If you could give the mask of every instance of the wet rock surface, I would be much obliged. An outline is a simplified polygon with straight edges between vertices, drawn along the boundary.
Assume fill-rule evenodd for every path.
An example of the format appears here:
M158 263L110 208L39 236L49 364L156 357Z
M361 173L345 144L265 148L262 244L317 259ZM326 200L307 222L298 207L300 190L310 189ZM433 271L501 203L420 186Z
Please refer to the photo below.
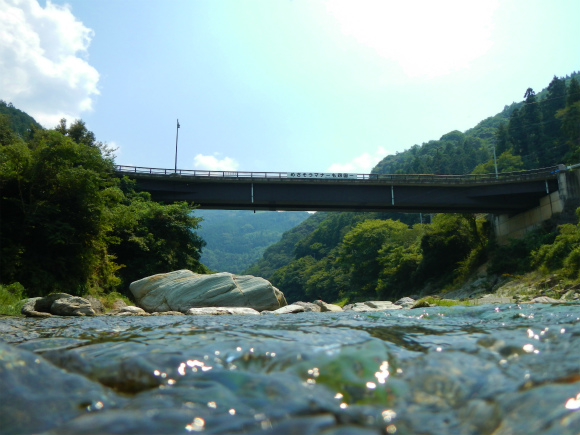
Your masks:
M115 433L166 434L200 432L211 434L448 434L539 434L576 435L580 428L580 303L437 307L364 312L305 312L288 315L171 316L0 318L0 433L70 434Z

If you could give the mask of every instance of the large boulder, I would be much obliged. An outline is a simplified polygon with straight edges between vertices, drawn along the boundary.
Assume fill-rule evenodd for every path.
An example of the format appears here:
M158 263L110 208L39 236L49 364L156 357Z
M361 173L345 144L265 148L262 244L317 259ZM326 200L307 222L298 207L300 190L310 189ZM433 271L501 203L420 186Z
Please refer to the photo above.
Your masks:
M89 300L64 293L56 293L43 297L39 297L27 299L22 308L21 313L30 317L50 317L51 315L72 316L93 316L96 314Z
M93 316L96 314L88 300L84 298L72 296L68 298L61 298L56 300L51 306L50 310L52 314L64 316Z
M188 270L181 270L173 272L155 275L131 283L130 289L136 300L138 305L149 312L179 311L185 314L190 308L211 307L245 307L252 308L258 311L269 310L275 310L287 304L283 294L269 282L262 278L251 276L240 276L225 272L205 275L192 272Z

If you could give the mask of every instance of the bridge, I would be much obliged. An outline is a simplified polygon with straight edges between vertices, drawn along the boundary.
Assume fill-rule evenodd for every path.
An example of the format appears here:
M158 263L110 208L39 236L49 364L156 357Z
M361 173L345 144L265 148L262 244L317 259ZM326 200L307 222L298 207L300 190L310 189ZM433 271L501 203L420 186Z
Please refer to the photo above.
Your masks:
M287 210L326 211L363 211L429 213L447 212L490 213L497 215L514 215L539 207L541 199L561 190L562 176L573 168L562 165L534 170L507 173L478 175L380 174L344 174L344 178L338 178L336 173L333 177L318 177L319 174L305 173L180 170L126 166L118 165L116 169L117 173L135 180L139 189L150 192L154 200L168 203L178 201L192 202L206 209Z

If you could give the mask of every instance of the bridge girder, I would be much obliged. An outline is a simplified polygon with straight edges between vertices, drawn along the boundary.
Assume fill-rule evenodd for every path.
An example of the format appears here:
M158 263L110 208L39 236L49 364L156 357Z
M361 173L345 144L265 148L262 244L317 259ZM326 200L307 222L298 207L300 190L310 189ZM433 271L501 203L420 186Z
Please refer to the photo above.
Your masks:
M169 203L179 201L186 201L194 203L205 209L277 210L336 211L363 211L431 213L451 213L461 212L474 213L515 214L538 206L541 197L558 190L557 178L528 180L513 182L481 184L401 183L390 183L367 180L348 180L332 181L301 179L297 180L279 179L232 179L215 177L184 177L177 175L164 176L143 174L125 174L136 180L139 189L150 192L154 200Z

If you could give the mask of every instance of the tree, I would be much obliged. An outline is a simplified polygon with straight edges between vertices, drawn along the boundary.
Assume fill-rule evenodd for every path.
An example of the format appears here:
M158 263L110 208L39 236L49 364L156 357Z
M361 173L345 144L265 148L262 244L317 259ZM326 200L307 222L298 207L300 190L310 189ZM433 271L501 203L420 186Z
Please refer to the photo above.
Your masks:
M398 233L409 229L407 225L398 221L389 220L384 221L380 220L369 220L362 222L346 234L339 248L337 261L350 276L350 289L364 296L376 296L377 286L381 269L381 265L379 261L379 252L388 241Z
M437 214L434 218L432 224L426 227L420 243L422 255L422 260L417 271L417 279L422 279L426 281L435 279L444 282L451 282L454 277L454 271L461 261L465 260L473 249L478 245L478 240L468 219L459 214Z
M522 160L520 156L516 156L511 154L508 150L497 157L497 165L498 173L519 171L524 169L524 165ZM492 158L485 163L479 165L473 170L472 174L489 174L495 172L495 163Z
M101 291L117 290L123 281L127 284L132 280L156 273L184 268L204 273L205 269L198 261L203 241L193 232L200 220L192 216L194 206L184 203L164 205L151 201L149 194L135 192L134 183L126 179L120 180L113 173L114 162L107 150L86 128L82 121L75 122L68 130L64 121L54 130L36 129L28 142L8 131L6 121L0 117L0 283L19 282L27 288L30 296L38 296L57 291L80 295L90 290ZM81 143L74 142L73 137L79 139Z
M521 156L525 156L529 154L528 146L524 132L524 125L521 111L516 108L511 113L508 125L508 134L514 153L518 154Z
M580 85L578 81L577 81L575 77L574 76L571 80L568 88L566 104L567 106L571 106L575 103L579 101L580 101Z
M508 131L505 124L502 121L499 125L495 134L496 144L495 146L496 150L496 155L500 155L509 149L509 144Z
M556 117L556 113L566 107L566 93L567 93L565 81L554 76L547 89L547 94L545 99L541 103L541 107L544 133L547 151L546 156L547 159L546 164L551 165L561 163L561 160L566 151L566 146L565 142L562 138L561 125L562 123L560 118Z
M536 95L532 88L528 88L524 96L525 102L522 112L523 135L529 155L527 157L524 153L523 157L527 163L527 167L530 168L537 166L543 167L547 164L546 151L543 141L543 134L541 112L537 100Z
M568 91L568 95L565 109L560 110L556 113L556 117L561 121L562 140L567 147L568 151L566 158L570 163L576 163L580 158L580 86L575 78L572 78Z
M165 205L151 201L149 192L135 192L135 182L125 177L119 183L107 217L109 228L107 236L110 242L110 251L121 268L119 275L122 280L122 289L125 293L130 283L147 276L182 269L187 269L200 273L206 273L206 268L199 262L201 251L205 243L194 231L202 220L193 216L194 207L184 202Z
M110 266L103 240L105 229L103 225L104 202L101 192L109 186L112 161L103 158L98 148L78 144L56 131L38 130L28 145L18 140L0 148L0 180L2 220L1 237L2 243L1 268L3 281L17 281L41 294L56 290L78 294L90 286L93 279L103 284L109 279L104 271Z
M312 266L317 262L310 256L306 256L296 260L285 266L275 271L270 280L272 284L283 291L288 302L304 300L306 297L306 284L310 274L310 267Z

